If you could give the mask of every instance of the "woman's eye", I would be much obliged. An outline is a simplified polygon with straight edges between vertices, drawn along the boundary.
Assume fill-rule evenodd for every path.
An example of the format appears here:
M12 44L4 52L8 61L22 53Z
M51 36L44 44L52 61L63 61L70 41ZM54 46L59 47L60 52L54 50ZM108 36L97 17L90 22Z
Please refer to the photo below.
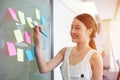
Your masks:
M70 28L73 29L73 27Z
M76 29L81 29L77 27Z

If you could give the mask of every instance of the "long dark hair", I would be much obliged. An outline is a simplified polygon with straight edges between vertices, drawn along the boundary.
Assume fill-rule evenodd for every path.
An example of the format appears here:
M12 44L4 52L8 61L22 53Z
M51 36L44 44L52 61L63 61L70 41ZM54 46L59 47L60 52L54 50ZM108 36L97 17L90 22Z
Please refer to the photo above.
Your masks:
M87 28L88 29L92 28L93 30L93 31L90 35L90 39L89 46L93 48L93 49L97 49L96 46L94 39L94 38L96 35L97 29L97 25L93 17L90 15L86 13L82 13L84 14L81 14L75 17L76 18L82 22Z

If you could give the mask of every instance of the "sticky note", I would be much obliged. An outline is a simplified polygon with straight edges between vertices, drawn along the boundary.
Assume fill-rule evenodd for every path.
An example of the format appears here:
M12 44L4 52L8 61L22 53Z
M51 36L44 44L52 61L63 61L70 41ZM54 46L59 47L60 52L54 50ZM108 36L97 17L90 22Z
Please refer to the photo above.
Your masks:
M36 21L34 21L34 24L36 25L40 24Z
M23 12L22 11L18 11L18 17L20 21L21 24L25 24L25 17Z
M17 23L16 23L17 26L21 24Z
M34 59L32 54L31 50L27 49L29 50L26 50L26 54L29 61L32 61Z
M42 25L46 24L46 17L45 16L41 16L41 24L44 24Z
M6 42L6 46L8 53L9 56L13 56L16 55L16 50L15 46L13 42Z
M36 7L35 11L35 15L38 20L40 20L40 12Z
M8 10L10 13L12 17L15 21L18 21L18 19L16 15L16 11L12 8L9 7Z
M17 61L23 62L24 60L24 56L23 49L17 48Z
M28 24L30 28L31 28L35 27L31 24L33 22L31 17L27 17L26 19Z
M24 41L21 31L18 29L13 31L15 32L14 33L17 43Z
M34 55L36 58L36 47L34 45Z
M24 33L25 42L31 44L31 40L30 33L26 31Z

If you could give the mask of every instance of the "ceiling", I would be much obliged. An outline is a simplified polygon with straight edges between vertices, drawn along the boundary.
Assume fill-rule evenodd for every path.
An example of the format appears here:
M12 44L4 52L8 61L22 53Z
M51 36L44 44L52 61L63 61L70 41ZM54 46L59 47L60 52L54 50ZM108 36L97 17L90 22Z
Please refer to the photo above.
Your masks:
M95 1L91 0L58 0L61 2L67 7L70 9L76 14L84 12L87 12L91 14L94 13L99 15L100 19L103 19L101 20L105 19L109 19L113 18L114 15L116 10L118 0L93 0Z

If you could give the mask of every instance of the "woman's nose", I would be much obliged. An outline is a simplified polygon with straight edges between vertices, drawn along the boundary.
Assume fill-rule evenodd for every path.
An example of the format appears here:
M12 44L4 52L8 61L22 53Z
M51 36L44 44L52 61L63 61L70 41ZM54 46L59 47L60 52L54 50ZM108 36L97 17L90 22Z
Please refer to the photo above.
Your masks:
M71 33L75 33L75 29L71 29Z

